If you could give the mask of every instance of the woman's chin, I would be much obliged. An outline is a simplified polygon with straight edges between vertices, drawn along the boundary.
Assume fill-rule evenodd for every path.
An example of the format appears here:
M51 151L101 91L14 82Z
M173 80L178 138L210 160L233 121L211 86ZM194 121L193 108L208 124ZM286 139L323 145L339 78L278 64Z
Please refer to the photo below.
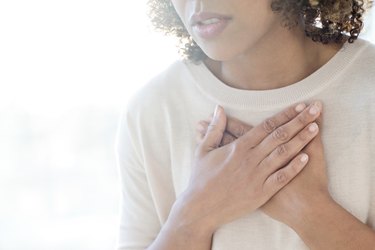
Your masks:
M209 58L212 60L217 61L228 61L234 57L234 54L232 53L229 52L231 51L224 49L220 49L212 50L214 49L206 50L202 49L203 51L207 56Z
M213 46L200 46L200 47L205 54L206 55L213 60L218 61L230 61L236 58L237 58L246 51L246 48L237 43L235 44L229 45Z

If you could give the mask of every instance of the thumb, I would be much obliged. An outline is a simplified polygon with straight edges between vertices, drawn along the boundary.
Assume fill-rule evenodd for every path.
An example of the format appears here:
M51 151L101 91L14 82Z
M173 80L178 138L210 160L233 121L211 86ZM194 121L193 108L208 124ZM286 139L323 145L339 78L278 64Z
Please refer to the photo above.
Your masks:
M223 135L225 131L227 120L227 118L223 108L221 106L217 105L215 109L214 116L209 125L208 126L206 134L202 141L201 148L204 153L207 153L217 148L220 144L223 137Z

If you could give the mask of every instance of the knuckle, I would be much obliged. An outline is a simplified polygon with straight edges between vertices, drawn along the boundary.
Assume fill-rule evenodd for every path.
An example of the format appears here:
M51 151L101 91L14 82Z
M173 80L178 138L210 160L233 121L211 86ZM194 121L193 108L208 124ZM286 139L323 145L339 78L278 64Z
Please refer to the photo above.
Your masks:
M274 165L273 163L275 162L273 158L272 160L272 157L268 157L264 159L258 166L258 168L263 169L269 169Z
M208 126L208 130L211 131L215 130L217 127L217 125L215 124L209 124Z
M224 134L222 141L221 145L222 143L222 145L226 145L232 142L233 140L233 139L230 135L226 134Z
M298 134L298 138L300 141L304 141L308 140L309 137L307 132L304 130L299 133Z
M278 156L283 156L287 154L288 152L287 146L284 144L279 145L276 149L276 152Z
M281 141L283 142L288 140L288 134L285 130L284 128L280 127L278 128L272 133L272 137L276 140Z
M224 135L221 141L220 146L224 146L224 145L228 144L228 136L226 135Z
M288 121L294 118L295 117L294 112L293 112L289 109L288 109L284 111L283 114Z
M212 133L215 132L213 133L217 133L221 132L219 133L224 133L224 130L220 129L218 125L214 124L209 124L208 127L207 131Z
M301 114L297 116L297 120L300 124L304 125L308 123L308 119L306 115L305 114Z
M287 176L285 172L283 171L278 171L276 174L275 179L276 183L281 184L285 183L287 180Z
M269 134L276 129L276 125L275 121L271 118L269 118L265 120L262 125L264 130Z
M208 125L208 124L202 121L201 121L197 124L196 129L199 131L203 131L207 129Z
M239 137L245 134L246 132L246 130L244 126L243 125L239 125L235 128L234 135L237 137Z

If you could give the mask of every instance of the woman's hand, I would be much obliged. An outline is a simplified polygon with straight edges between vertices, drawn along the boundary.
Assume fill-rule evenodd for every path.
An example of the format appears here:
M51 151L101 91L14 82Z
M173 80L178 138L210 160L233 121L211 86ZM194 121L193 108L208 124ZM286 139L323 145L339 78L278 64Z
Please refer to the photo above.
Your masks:
M309 155L309 162L302 172L287 185L275 195L265 204L261 208L266 214L275 219L291 226L296 223L301 219L299 216L303 211L317 204L322 203L319 201L329 200L330 196L328 190L328 181L326 173L326 168L321 137L320 131L317 136L301 151ZM245 133L252 129L252 127L236 119L229 118L227 127L225 133L227 137L226 141L222 141L222 146L231 143ZM208 121L201 121L197 128L198 132L198 140L201 140L206 133L208 124L210 122L210 118ZM320 115L316 123L321 127L322 121ZM239 134L238 131L244 131Z
M224 146L219 147L227 124L227 118L222 108L218 106L216 114L208 126L206 134L196 149L192 175L187 189L177 201L173 208L170 216L172 221L183 226L190 225L200 221L213 232L219 227L257 209L267 202L270 198L288 183L301 171L308 161L307 155L299 153L317 134L319 130L311 131L310 127L316 127L314 121L319 115L319 109L315 106L315 114L310 114L303 103L287 109L266 120L246 133L238 139Z
M238 138L242 136L251 129L254 127L245 123L233 117L227 117L227 124L221 141L219 145L219 147L226 145L232 142ZM202 141L207 131L209 125L212 120L213 116L213 114L206 120L198 121L196 129L198 133L196 135L196 140L198 144Z
M302 150L309 155L309 162L302 172L277 194L270 199L265 205L261 207L262 211L271 217L292 227L296 224L304 221L303 216L308 210L317 205L321 206L325 202L329 201L331 197L328 190L328 180L326 172L326 165L325 163L323 146L321 138L321 133L319 132L317 136ZM321 124L321 120L318 120L317 124Z

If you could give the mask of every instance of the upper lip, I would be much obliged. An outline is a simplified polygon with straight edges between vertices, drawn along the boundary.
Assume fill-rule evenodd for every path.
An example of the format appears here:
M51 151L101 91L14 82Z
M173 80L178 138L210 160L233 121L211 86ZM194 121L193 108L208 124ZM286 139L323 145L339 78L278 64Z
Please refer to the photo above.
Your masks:
M229 16L224 15L216 13L208 12L200 12L198 13L194 13L190 18L190 25L192 26L197 25L197 24L206 20L214 18L222 19L226 19L228 20L232 18Z

